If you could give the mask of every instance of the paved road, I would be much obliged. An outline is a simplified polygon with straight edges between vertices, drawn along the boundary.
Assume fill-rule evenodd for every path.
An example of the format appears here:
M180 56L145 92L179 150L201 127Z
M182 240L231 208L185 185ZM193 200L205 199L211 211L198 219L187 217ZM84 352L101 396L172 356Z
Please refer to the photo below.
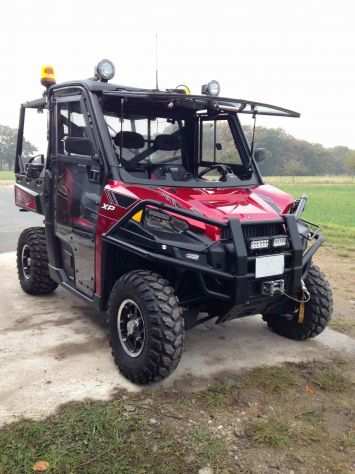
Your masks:
M13 185L0 185L0 253L16 250L17 241L20 233L25 228L33 226L42 225L43 217L31 212L20 212L14 203Z

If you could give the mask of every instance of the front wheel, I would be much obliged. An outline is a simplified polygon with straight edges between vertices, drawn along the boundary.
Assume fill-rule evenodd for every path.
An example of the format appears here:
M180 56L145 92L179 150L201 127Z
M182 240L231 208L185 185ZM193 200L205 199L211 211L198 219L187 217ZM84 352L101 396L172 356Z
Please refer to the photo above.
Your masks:
M19 238L17 248L17 263L18 275L21 287L27 293L33 295L43 295L51 293L57 288L58 284L50 278L48 264L48 258L45 231L44 227L34 227L23 230Z
M112 290L108 309L110 320L111 341L113 357L121 373L132 382L139 384L147 384L159 381L166 377L177 367L183 351L184 341L184 322L182 311L174 292L168 281L158 274L144 270L136 270L124 275L117 281Z
M304 308L297 307L293 315L263 315L270 329L281 336L296 340L303 340L317 336L326 328L331 318L333 310L333 301L331 288L323 273L320 271L319 267L312 264L305 279L305 283L310 295L310 301L304 304Z

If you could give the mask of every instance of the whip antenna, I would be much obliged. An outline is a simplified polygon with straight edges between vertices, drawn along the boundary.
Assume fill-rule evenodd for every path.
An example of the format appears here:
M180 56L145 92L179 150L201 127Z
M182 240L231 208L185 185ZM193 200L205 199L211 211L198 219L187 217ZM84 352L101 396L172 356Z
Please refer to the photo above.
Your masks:
M155 36L155 58L156 68L155 75L155 79L156 85L155 83L156 89L157 90L159 90L158 79L158 33L156 33Z

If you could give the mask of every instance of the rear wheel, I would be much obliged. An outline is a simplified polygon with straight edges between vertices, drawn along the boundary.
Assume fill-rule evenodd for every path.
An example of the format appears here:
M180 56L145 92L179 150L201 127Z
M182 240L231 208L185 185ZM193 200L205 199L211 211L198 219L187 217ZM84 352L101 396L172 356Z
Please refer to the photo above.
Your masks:
M58 284L51 279L49 275L47 249L45 231L44 227L35 227L24 230L19 237L17 249L17 263L18 275L21 287L27 293L33 295L42 295L51 293L57 288Z
M293 314L287 315L265 315L264 317L270 329L279 335L296 340L303 340L317 336L325 329L331 318L333 310L333 303L332 292L329 284L324 275L317 266L312 264L305 280L306 286L310 294L310 301L304 304L304 308L298 307Z
M111 293L108 310L110 319L112 354L117 365L122 374L134 383L141 384L147 384L158 381L166 377L177 367L183 351L184 341L184 321L181 308L175 295L174 290L166 279L155 273L144 270L136 270L121 277L114 286Z

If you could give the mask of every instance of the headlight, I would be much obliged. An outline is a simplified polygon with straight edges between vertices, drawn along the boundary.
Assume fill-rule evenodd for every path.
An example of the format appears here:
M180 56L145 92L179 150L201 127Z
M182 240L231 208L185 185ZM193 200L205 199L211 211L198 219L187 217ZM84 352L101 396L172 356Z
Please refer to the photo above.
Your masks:
M147 226L156 228L158 230L162 231L178 233L182 233L188 230L189 226L186 222L159 210L147 208L144 214L144 222Z
M277 249L275 248L280 248L287 247L288 245L288 239L289 238L281 236L283 237L278 237L267 239L256 239L250 240L249 245L250 250L258 250L267 249L271 247Z
M114 77L115 73L115 69L114 65L110 60L104 59L97 64L95 71L95 76L100 80L106 82Z
M256 240L251 240L249 246L250 246L250 250L256 250L265 249L269 248L269 239L258 239Z
M218 96L220 92L220 85L218 81L214 80L213 80L208 83L203 85L201 90L202 94L214 96Z
M274 248L286 247L288 245L288 241L287 237L278 237L273 239L272 244Z

